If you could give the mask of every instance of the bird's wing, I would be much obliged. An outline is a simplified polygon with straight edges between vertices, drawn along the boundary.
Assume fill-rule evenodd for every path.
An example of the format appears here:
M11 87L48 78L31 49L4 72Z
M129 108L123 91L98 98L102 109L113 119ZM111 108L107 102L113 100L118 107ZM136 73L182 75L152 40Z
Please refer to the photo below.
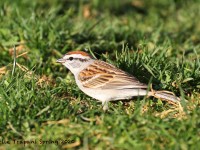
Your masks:
M83 87L89 88L93 88L112 89L117 89L136 88L147 88L147 85L144 84L139 82L138 79L119 69L114 66L102 61L97 60L92 64L87 67L80 72L78 77L79 79L82 83Z

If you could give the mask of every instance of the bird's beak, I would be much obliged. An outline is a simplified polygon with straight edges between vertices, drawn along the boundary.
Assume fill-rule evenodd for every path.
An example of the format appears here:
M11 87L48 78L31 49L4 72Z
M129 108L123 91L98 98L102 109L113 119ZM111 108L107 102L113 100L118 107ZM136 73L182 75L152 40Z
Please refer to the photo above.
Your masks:
M60 63L64 63L66 60L62 58L60 59L59 59L55 62Z

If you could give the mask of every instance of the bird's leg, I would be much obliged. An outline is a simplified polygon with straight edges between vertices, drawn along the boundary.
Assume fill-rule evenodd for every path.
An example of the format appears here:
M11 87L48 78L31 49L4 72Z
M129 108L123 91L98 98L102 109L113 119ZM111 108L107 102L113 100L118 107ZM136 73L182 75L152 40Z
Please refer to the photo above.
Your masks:
M105 111L108 110L108 101L102 101L103 110Z

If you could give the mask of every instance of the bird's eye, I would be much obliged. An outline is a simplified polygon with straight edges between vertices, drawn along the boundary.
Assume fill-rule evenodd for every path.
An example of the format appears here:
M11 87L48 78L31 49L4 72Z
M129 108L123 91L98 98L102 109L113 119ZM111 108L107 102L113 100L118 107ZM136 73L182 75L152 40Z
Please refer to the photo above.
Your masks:
M69 57L69 60L72 61L73 59L73 57Z

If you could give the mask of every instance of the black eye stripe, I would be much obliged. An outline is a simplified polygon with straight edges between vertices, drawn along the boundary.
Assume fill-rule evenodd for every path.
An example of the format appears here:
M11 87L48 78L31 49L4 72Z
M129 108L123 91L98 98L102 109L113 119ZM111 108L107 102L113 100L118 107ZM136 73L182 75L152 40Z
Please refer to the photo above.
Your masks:
M69 57L69 59L71 62L74 58L73 57Z
M84 62L88 61L88 59L84 59L80 58L79 58L70 57L66 59L71 61L74 60L78 60L82 62Z

